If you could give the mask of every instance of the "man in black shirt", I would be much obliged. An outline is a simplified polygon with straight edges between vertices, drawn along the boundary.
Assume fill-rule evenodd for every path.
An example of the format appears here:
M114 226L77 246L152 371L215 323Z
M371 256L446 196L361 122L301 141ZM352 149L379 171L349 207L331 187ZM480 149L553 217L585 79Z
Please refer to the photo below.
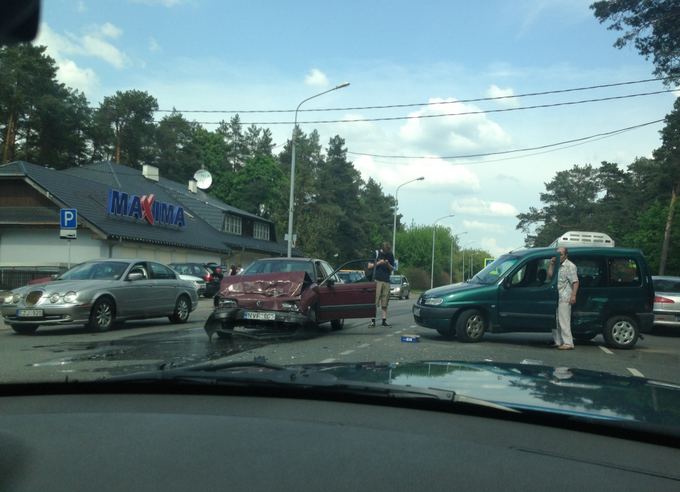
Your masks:
M391 326L387 321L387 310L390 294L390 276L395 267L395 262L394 257L391 252L391 245L387 242L383 242L381 250L377 252L376 258L375 262L369 263L368 268L374 270L374 279L376 283L376 309L381 308L382 312L382 326ZM375 327L375 317L368 326Z

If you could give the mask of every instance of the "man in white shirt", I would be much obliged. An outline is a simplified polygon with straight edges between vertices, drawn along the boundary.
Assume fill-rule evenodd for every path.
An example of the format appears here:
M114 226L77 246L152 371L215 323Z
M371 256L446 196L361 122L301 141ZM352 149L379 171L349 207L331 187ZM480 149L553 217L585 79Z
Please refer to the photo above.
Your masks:
M571 329L571 306L575 303L579 285L576 266L568 258L568 253L567 248L561 247L558 249L560 265L558 273L557 283L559 299L557 313L557 325L553 332L554 346L561 350L570 350L574 349L574 344ZM551 279L554 273L555 259L553 256L547 274L548 279Z

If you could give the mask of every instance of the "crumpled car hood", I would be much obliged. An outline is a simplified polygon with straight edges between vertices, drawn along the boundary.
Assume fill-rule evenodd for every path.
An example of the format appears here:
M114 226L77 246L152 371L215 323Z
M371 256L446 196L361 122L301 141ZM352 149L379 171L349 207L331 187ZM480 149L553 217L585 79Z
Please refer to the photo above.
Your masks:
M310 282L309 277L305 272L281 272L279 273L264 274L243 276L241 275L224 277L221 283L220 292L220 297L261 296L266 298L283 297L299 297L302 292L303 285Z

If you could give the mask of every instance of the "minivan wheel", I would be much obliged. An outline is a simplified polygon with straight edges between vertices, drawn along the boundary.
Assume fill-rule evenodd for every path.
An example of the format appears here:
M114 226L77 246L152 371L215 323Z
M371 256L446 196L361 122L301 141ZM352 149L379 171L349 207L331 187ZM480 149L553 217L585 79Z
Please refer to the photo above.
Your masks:
M637 323L634 319L628 316L613 316L607 320L603 334L605 340L607 345L613 348L622 349L630 349L634 347L639 337L639 331Z
M474 309L470 309L462 312L459 316L456 322L456 335L458 340L462 342L476 342L480 341L484 334L486 327L486 321L483 315L479 310Z

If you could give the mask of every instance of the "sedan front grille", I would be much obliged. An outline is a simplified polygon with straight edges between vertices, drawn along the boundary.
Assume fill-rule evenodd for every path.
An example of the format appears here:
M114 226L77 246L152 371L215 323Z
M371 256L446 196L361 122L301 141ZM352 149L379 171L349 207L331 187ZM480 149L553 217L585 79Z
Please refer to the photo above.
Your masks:
M31 291L26 297L26 304L31 306L36 304L39 301L43 294L43 291Z

